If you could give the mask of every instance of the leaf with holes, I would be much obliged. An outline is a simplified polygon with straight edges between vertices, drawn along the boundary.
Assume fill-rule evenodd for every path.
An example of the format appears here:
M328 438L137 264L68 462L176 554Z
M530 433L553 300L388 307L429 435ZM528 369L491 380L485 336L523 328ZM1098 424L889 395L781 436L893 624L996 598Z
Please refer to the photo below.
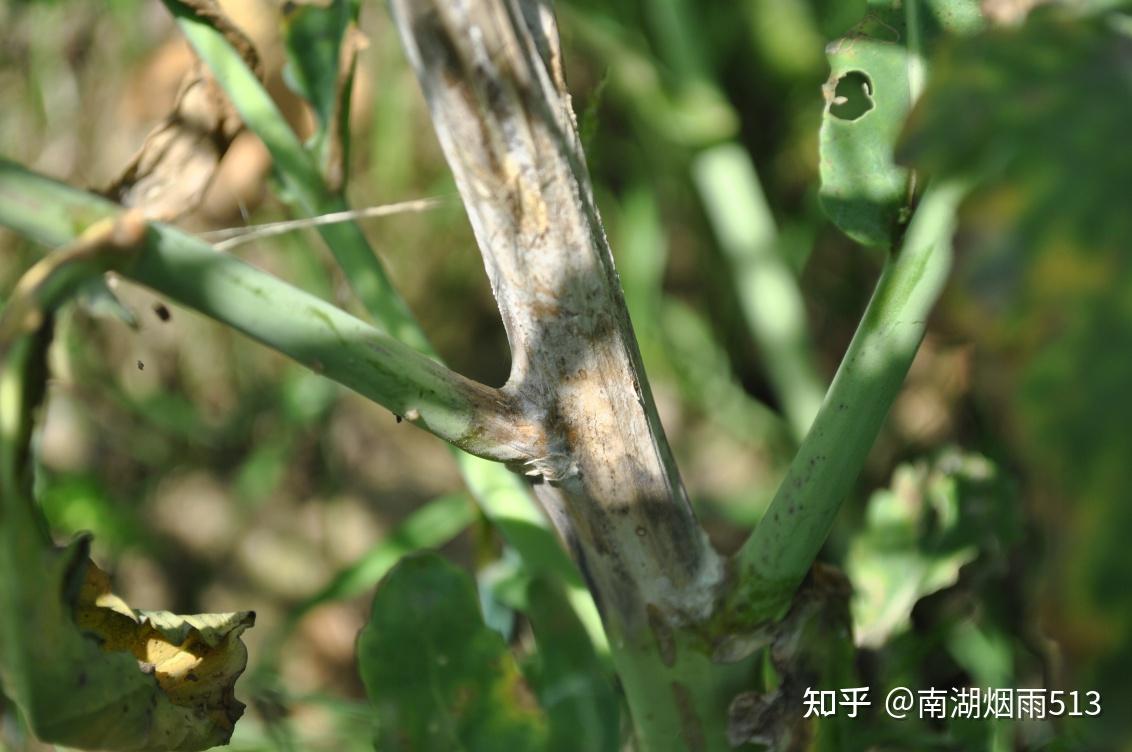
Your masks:
M377 714L377 747L383 750L505 750L517 752L546 749L549 726L501 636L484 624L473 579L434 553L408 556L379 584L370 620L358 639L360 673Z
M906 53L900 45L866 38L844 38L829 47L831 75L823 90L826 104L820 133L822 186L820 195L823 209L833 222L855 241L868 246L891 247L908 195L909 170L896 165L893 159L893 147L910 105Z
M871 0L865 17L845 36L826 47L832 73L823 88L825 107L820 134L821 203L826 214L844 233L863 245L890 248L898 236L910 202L910 170L895 163L894 148L912 103L912 90L921 75L922 56L943 33L967 33L982 26L977 0L905 0Z

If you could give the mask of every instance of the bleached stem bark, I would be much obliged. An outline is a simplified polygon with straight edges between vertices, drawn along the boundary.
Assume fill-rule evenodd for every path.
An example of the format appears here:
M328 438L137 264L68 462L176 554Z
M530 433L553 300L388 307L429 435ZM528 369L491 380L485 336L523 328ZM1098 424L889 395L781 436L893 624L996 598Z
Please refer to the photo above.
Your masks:
M436 130L468 212L511 345L512 371L503 391L542 431L546 452L521 467L585 575L601 610L643 749L711 749L723 744L722 718L706 719L708 696L699 681L713 672L700 655L689 655L680 630L707 619L723 576L723 564L695 519L664 436L644 373L607 240L596 208L563 75L555 20L547 4L533 0L392 0L395 20L426 97Z

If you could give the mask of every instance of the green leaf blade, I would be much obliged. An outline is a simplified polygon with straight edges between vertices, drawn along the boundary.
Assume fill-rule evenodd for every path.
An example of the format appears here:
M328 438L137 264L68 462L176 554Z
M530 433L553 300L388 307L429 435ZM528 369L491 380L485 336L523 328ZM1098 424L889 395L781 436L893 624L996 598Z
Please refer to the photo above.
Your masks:
M358 639L360 672L377 714L379 748L383 750L467 750L471 752L498 750L543 750L547 742L547 720L524 684L519 670L501 637L483 624L473 579L434 553L405 557L378 586L370 621Z
M983 28L983 16L977 0L870 0L867 13L847 34L826 47L831 73L823 89L825 105L819 137L821 187L819 195L823 211L840 230L862 245L889 249L898 240L912 207L914 183L910 169L896 160L895 151L904 123L923 84L925 57L939 41L953 35L966 35Z
M826 215L848 236L866 246L891 247L908 193L909 170L895 164L893 149L910 106L910 96L906 50L900 44L861 37L848 37L832 44L828 51L832 73L824 89L826 105L819 136L820 142L821 202Z

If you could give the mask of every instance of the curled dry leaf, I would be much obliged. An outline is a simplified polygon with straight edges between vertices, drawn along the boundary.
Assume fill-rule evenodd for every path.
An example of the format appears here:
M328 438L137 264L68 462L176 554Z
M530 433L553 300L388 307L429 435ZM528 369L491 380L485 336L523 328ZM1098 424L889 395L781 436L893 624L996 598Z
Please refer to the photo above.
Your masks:
M368 37L360 31L352 21L347 27L341 42L339 64L335 89L335 106L334 117L327 130L327 141L323 167L324 175L330 190L341 191L345 186L347 151L347 141L350 125L350 98L355 74L357 55L368 47Z
M779 678L776 687L766 692L750 691L741 693L733 699L728 712L728 740L735 748L750 742L765 745L770 752L799 752L810 749L817 734L814 725L822 721L807 719L803 699L806 688L848 687L853 685L853 648L848 605L851 589L849 582L839 570L817 562L797 594L788 614L772 627L773 637L769 643L769 658Z
M88 560L89 538L81 538L64 549L44 545L42 537L16 533L22 540L3 545L0 590L3 628L0 632L0 675L7 694L19 705L38 739L75 748L140 752L167 750L191 752L227 743L245 706L234 698L233 685L246 666L247 652L239 636L255 622L251 612L183 617L165 613L135 612L110 592L108 577ZM15 504L8 508L17 527L26 527L29 518L18 519L31 505Z
M142 673L152 673L160 689L188 724L208 726L226 739L246 707L236 699L233 691L235 682L246 666L247 652L239 637L254 624L255 612L244 612L182 616L163 611L137 613L111 591L109 577L93 563L88 562L84 581L74 608L75 623L83 632L95 637L104 651L125 652L134 656Z
M103 190L104 194L124 205L142 208L148 217L168 221L183 215L199 205L225 153L242 128L242 122L235 108L199 59L185 76L171 113L150 132L142 146L115 180ZM186 8L202 21L219 30L252 70L262 79L262 68L255 46L224 14L213 0L190 0L174 3Z

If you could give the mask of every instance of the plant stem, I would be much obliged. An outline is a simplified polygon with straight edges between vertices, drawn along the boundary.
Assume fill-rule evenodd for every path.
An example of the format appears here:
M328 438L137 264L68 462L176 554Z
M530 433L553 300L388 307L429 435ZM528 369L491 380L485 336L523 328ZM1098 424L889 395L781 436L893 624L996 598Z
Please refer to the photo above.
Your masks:
M154 223L147 237L145 252L121 270L124 275L233 328L375 401L443 439L474 454L499 461L522 462L541 453L538 428L527 423L504 395L455 373L339 309L229 255L215 252L208 244L168 226ZM94 202L80 190L68 189L0 160L0 223L54 246L70 241L77 233L69 224L59 224L55 212L38 213L37 208L54 202L54 209L69 205L102 218L119 216L122 211L109 201Z
M951 267L955 210L966 188L962 183L951 182L930 186L912 220L899 253L890 258L821 409L763 519L737 555L739 585L729 595L726 614L745 622L776 617L788 603L793 593L808 572L828 534L841 503L858 476L924 335L929 314L940 294Z
M702 151L693 162L693 177L734 278L734 283L748 328L758 346L768 376L796 440L805 435L821 405L825 390L814 366L804 302L794 274L778 249L777 231L749 154L734 141Z
M555 19L546 3L512 0L480 0L464 3L395 0L392 10L406 50L421 83L438 136L466 206L512 348L512 371L505 389L545 422L548 453L530 464L535 491L579 563L600 606L641 750L727 750L724 678L736 667L717 671L686 629L710 612L722 565L691 510L652 401L607 241L594 202L563 78Z
M305 150L256 76L223 34L194 15L182 12L178 3L167 3L185 34L235 105L245 123L267 146L293 205L308 217L339 212L348 209L345 197L329 190L310 153ZM566 582L569 598L600 653L608 647L593 600L585 589L578 572L557 541L546 520L519 479L506 468L454 449L455 458L464 480L486 517L495 525L523 559L532 574L550 570ZM356 222L318 226L318 230L359 299L378 326L403 343L435 359L440 359Z

